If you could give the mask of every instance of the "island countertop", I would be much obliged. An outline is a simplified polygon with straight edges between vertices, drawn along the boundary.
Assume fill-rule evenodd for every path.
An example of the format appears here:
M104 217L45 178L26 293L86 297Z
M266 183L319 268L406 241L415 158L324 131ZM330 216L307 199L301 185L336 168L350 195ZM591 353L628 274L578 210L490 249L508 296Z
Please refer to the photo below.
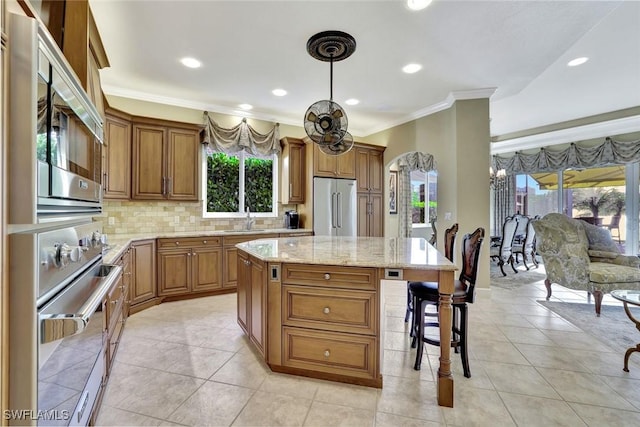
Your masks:
M286 237L266 239L259 239L237 244L236 247L251 255L263 261L325 265L336 265L387 268L404 268L416 270L457 270L456 266L439 252L423 238L346 237L320 236L309 236L307 237Z

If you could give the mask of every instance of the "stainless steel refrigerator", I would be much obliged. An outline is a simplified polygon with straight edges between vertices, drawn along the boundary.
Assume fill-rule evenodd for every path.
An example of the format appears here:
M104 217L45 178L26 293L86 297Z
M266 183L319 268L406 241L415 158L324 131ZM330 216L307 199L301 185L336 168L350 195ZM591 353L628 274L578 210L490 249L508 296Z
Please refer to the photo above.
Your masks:
M315 235L346 236L357 236L357 207L356 180L350 179L342 179L324 178L314 177L314 208L313 213L314 231Z

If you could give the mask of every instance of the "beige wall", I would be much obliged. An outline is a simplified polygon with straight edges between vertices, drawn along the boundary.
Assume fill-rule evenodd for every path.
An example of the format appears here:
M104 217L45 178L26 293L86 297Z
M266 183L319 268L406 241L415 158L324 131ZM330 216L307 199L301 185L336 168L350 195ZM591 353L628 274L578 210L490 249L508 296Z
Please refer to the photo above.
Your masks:
M388 167L402 154L413 151L420 151L434 155L438 172L438 195L437 224L439 245L443 244L443 230L457 222L460 228L459 243L464 234L481 227L485 229L487 236L481 255L477 286L482 287L489 287L489 253L488 244L489 222L489 185L488 178L490 133L489 128L489 99L484 99L457 101L451 108L378 133L364 139L368 143L387 146L385 153L386 176L388 181ZM387 213L385 223L385 236L397 236L397 219ZM456 264L461 265L460 250L456 250ZM451 213L451 219L445 219L445 213Z

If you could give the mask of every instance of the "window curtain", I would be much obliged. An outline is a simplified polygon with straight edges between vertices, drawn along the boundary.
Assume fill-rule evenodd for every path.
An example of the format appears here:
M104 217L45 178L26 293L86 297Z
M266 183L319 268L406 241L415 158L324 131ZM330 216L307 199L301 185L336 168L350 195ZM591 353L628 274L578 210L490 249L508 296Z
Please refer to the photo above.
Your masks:
M568 148L558 151L542 148L537 153L527 154L516 152L512 157L501 157L497 155L493 155L493 167L495 171L504 169L507 175L536 173L541 172L553 172L573 168L583 168L603 166L614 164L624 164L640 162L640 140L627 142L616 141L611 138L607 137L603 143L594 147L583 147L573 142Z
M237 153L243 150L252 155L265 158L275 154L279 155L281 151L279 131L279 124L276 123L272 130L265 134L260 134L246 122L246 117L239 124L230 129L222 128L205 111L204 116L204 137L202 143L207 145L210 152L223 152L229 154Z
M493 210L494 231L496 235L502 235L502 227L507 217L515 214L515 175L508 175L503 178L497 178L495 182L491 185L494 192L494 212Z
M420 152L411 152L401 157L397 160L398 168L398 183L399 187L398 194L398 237L411 237L412 233L412 211L411 188L411 180L410 175L411 171L418 170L425 172L436 169L433 155Z

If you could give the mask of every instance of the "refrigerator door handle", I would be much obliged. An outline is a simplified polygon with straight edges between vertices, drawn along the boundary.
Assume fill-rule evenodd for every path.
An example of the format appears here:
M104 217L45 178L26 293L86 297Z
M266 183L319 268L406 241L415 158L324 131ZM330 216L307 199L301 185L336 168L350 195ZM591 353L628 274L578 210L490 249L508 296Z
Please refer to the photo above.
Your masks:
M336 228L336 218L335 220L336 214L336 207L337 203L335 201L336 197L336 193L332 193L331 196L331 226L332 228Z
M342 193L338 191L337 196L337 226L338 228L342 228Z

